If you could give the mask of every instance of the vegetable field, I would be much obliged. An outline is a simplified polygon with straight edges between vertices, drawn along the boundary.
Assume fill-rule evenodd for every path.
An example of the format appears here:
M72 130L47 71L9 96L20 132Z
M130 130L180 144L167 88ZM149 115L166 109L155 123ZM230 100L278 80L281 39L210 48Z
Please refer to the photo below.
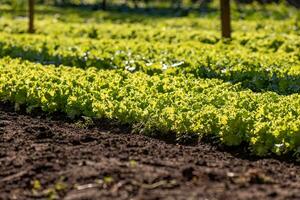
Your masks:
M190 145L200 143L207 149L207 139L213 147L221 147L225 151L237 151L248 158L262 159L268 157L283 159L288 158L294 163L299 159L300 145L300 11L295 8L281 4L260 5L255 3L247 5L232 5L232 38L221 39L218 5L216 1L209 4L210 11L190 13L186 16L158 15L151 13L137 13L109 11L93 11L77 8L64 8L36 5L35 35L27 33L27 19L24 10L13 11L8 5L0 5L0 98L2 115L13 112L32 117L34 122L41 112L43 120L49 119L55 130L67 129L61 121L70 121L77 126L75 121L85 119L80 124L80 130L84 129L85 135L92 123L92 138L96 137L94 124L107 123L105 131L126 126L126 132L132 132L126 137L131 138L142 137L144 141L152 137L178 144L190 155L189 148L180 144ZM74 186L64 185L65 178L41 182L41 176L34 179L30 178L26 183L31 185L32 194L21 193L29 198L38 197L73 199L66 193ZM254 180L255 184L274 184L273 180L260 171L248 172L233 172L224 178L218 178L231 182L248 180L247 184ZM102 187L113 189L113 181L121 177L115 177L111 173L101 175L101 183L96 182L87 189ZM176 187L176 183L165 179L165 183L154 180L150 183L144 183L145 190L158 187ZM184 168L182 172L186 181L193 180L193 170ZM134 167L139 164L128 155L128 166ZM266 161L262 168L267 169L272 161ZM54 186L48 190L43 190L43 184ZM207 198L225 199L215 194ZM64 120L52 121L58 114ZM249 166L243 162L237 161L248 170ZM243 177L236 177L233 173L242 173ZM0 173L0 183L2 178L6 181L5 175ZM169 149L163 144L159 143L162 149ZM173 193L174 197L187 198ZM192 162L202 162L199 157ZM225 152L224 161L229 156ZM78 127L70 131L75 133ZM105 141L109 140L109 136L105 136ZM255 198L267 198L259 195ZM112 134L111 138L120 137ZM276 170L271 166L269 171ZM45 125L45 121L37 123ZM284 199L289 197L281 194ZM121 163L115 163L121 168ZM21 118L27 124L26 119ZM4 199L12 197L8 195Z

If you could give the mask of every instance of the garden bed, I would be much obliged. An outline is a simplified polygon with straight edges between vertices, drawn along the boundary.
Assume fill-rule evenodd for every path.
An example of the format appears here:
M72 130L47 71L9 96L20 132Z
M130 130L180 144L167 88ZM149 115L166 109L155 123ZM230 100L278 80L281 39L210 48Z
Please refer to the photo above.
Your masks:
M51 117L37 114L30 116L21 112L14 113L12 106L2 103L0 109L0 199L42 199L47 198L70 199L193 199L300 199L300 192L300 168L296 163L270 158L255 159L234 150L221 151L218 146L200 142L193 146L184 146L176 144L169 144L160 140L153 139L140 135L131 134L129 128L117 126L107 122L98 122L92 125L83 120L70 121L62 116Z

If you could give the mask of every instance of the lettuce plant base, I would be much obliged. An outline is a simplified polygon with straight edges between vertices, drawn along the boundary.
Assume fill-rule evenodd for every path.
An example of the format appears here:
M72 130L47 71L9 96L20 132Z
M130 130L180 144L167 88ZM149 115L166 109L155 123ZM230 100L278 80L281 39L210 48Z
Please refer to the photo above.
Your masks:
M87 121L73 123L61 116L50 119L44 116L30 116L14 112L12 107L6 104L0 104L0 199L109 199L300 199L300 168L297 164L277 160L273 158L252 160L235 156L233 152L220 151L206 143L200 143L194 146L185 146L167 143L140 135L133 135L128 128L115 126L108 123L104 123L89 127Z

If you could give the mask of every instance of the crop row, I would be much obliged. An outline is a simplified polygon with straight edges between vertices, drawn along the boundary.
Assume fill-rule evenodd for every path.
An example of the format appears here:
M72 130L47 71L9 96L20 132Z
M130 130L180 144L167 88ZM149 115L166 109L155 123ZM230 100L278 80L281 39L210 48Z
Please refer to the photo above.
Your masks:
M32 61L39 62L43 64L49 64L73 66L81 68L95 67L99 69L125 69L132 72L142 71L150 75L166 72L165 73L172 74L189 73L201 78L217 78L235 83L242 82L242 85L256 91L270 90L285 94L300 92L300 56L299 52L300 46L300 41L298 36L293 36L287 35L278 37L266 36L256 40L245 36L243 40L237 41L220 41L212 45L205 42L199 43L191 42L181 42L174 45L161 42L142 42L138 39L126 40L118 40L106 38L102 40L98 40L37 35L34 36L25 34L21 35L10 35L3 33L0 36L0 56L20 57Z
M81 15L83 11L73 10L69 10L70 12L63 11L56 8L56 10L52 10L48 16L45 12L37 12L36 29L37 33L47 35L51 34L64 35L71 37L88 37L101 39L103 35L110 34L120 38L124 37L128 38L137 37L141 39L164 32L167 35L172 34L179 35L181 39L185 40L190 35L196 32L200 33L204 30L214 31L219 37L220 24L216 22L220 19L217 13L209 17L202 16L201 18L195 17L183 17L177 18L159 17L153 18L131 15L101 12L90 12L86 15ZM268 18L258 19L247 19L233 18L233 28L235 32L244 33L256 33L258 32L298 34L300 33L299 14L298 10L287 9L290 15L277 20ZM0 23L0 30L12 33L23 33L27 31L27 24L26 17L17 17L15 15L2 17ZM237 15L241 14L239 11L232 14ZM284 7L280 8L282 12ZM49 8L43 8L44 11ZM160 31L163 29L168 31ZM278 9L276 13L280 12ZM179 30L178 34L175 32ZM268 12L266 10L262 12Z
M99 39L139 39L141 42L146 41L155 41L168 43L172 43L192 41L215 44L220 40L220 27L214 20L208 19L201 19L185 18L173 20L166 20L156 21L151 24L138 23L114 22L104 21L100 23L95 23L89 22L83 26L81 23L68 23L57 21L55 17L50 19L38 20L36 23L36 33L40 35L61 36L82 38ZM249 41L248 45L255 46L264 43L273 42L269 40L275 39L273 33L278 33L293 36L300 36L300 23L295 19L278 21L272 20L266 20L258 23L249 21L239 21L233 22L234 33L233 38L244 44L245 40ZM14 20L2 18L0 22L0 30L6 33L14 34L27 32L27 21L23 19L21 20ZM281 42L288 40L297 41L295 38L278 37L277 39Z
M57 67L50 65L46 66L26 61L15 60L7 57L0 60L0 100L14 102L17 106L26 105L28 111L38 108L50 113L58 111L66 113L71 117L82 115L95 118L115 119L122 123L130 124L139 132L150 135L174 137L179 141L189 140L204 136L217 136L225 145L238 145L244 142L248 143L254 154L265 155L269 153L283 154L292 151L296 152L300 144L300 98L298 94L282 96L272 92L258 93L243 89L239 84L231 84L215 79L196 79L191 75L183 75L173 76L162 74L150 76L144 73L131 73L121 70L100 70L91 67L85 70L61 66Z

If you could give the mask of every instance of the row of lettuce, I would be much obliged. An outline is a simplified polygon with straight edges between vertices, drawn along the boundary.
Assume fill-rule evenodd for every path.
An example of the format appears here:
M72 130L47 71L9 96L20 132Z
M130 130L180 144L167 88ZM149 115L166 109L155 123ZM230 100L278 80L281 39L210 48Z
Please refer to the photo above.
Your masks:
M219 38L220 36L220 24L215 22L219 21L219 17L213 20L208 18L164 18L155 19L151 18L148 23L141 21L126 21L126 19L110 21L107 17L99 22L93 22L93 18L87 18L82 22L72 22L63 15L51 15L51 17L40 16L36 22L36 33L43 35L55 35L71 37L81 37L97 39L101 39L104 37L112 37L118 39L126 38L127 39L138 38L141 40L156 40L168 42L169 39L175 37L175 41L182 41L199 39L194 36L205 34L213 35ZM287 19L281 20L272 20L268 19L256 21L240 20L233 20L232 25L234 30L234 34L239 33L255 35L257 34L272 33L290 34L299 35L300 33L300 23L298 18L294 15ZM27 32L27 23L26 18L14 18L14 19L2 17L0 21L0 30L11 34Z
M199 78L217 78L234 83L241 82L243 86L251 89L254 91L264 91L268 90L277 92L281 94L288 94L300 92L300 36L292 35L262 35L258 34L255 36L245 35L231 41L221 41L210 43L213 39L208 36L202 42L197 43L193 41L179 42L175 44L162 42L152 41L148 42L137 39L120 39L106 38L98 40L83 38L73 38L53 36L19 34L12 34L0 33L0 57L8 56L16 57L44 64L48 64L73 66L85 69L91 67L95 67L99 69L125 69L131 72L142 71L149 75L164 73L171 74L192 74ZM201 37L205 38L203 34Z
M205 136L218 137L225 145L238 145L243 142L247 143L254 154L262 156L269 153L284 154L292 151L297 152L300 142L300 98L299 94L284 96L272 92L258 93L243 89L239 84L232 84L216 79L197 79L190 75L171 76L167 74L159 74L151 76L141 72L133 73L122 70L100 70L92 67L85 70L81 69L62 66L58 67L51 65L46 66L7 57L0 60L0 99L16 103L16 107L25 104L29 112L39 107L44 111L52 113L57 111L66 113L71 117L82 115L90 117L113 119L120 122L133 125L135 130L148 135L174 137L179 141L194 139Z
M100 40L101 39L137 39L141 42L147 41L154 42L174 43L192 41L214 44L220 41L220 25L213 20L209 19L197 19L182 18L180 19L167 20L160 22L154 22L153 24L149 25L142 23L126 23L110 22L92 23L88 22L84 26L80 23L53 22L53 19L43 20L38 20L36 26L36 34L47 36L66 37L92 39ZM241 21L233 22L233 26L234 30L233 34L233 38L243 44L246 41L253 46L260 45L261 43L272 42L271 40L278 39L279 42L294 41L298 41L300 34L300 24L299 19L293 19L289 20L276 21L272 20L266 20L261 22ZM0 30L5 33L10 34L21 34L27 32L27 20L22 20L1 18L0 23ZM290 38L286 38L287 34ZM284 35L283 38L279 36Z

